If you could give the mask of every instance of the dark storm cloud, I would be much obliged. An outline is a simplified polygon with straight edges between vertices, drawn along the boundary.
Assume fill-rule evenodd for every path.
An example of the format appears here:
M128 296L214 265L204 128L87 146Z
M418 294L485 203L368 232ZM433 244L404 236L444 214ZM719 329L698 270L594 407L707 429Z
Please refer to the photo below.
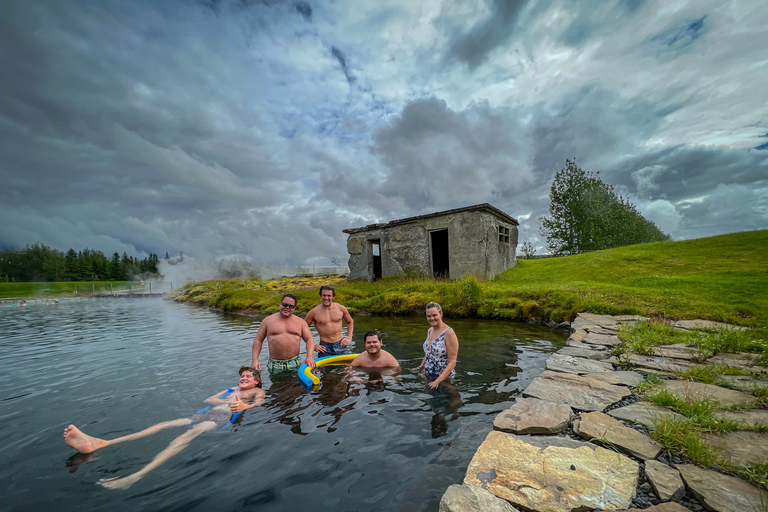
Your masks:
M337 60L344 74L347 81L350 85L354 84L356 80L352 74L347 64L346 58L342 51L334 46L332 49L332 53L333 57Z
M467 64L470 69L474 68L486 61L490 53L502 45L513 35L518 16L526 0L489 0L491 12L488 18L478 23L467 31L456 35L450 45L448 59L457 59Z
M310 4L306 2L295 2L294 6L297 12L301 14L303 18L307 21L312 21L312 12L313 14L312 8Z

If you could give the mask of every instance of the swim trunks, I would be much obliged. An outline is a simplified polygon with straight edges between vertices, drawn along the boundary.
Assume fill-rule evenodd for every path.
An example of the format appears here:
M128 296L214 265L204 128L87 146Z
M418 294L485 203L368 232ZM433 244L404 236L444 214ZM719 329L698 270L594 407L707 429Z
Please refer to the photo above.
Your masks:
M301 364L300 359L300 355L290 359L284 360L280 360L269 358L268 363L268 369L270 373L276 373L290 371L294 371L298 369Z
M344 355L351 354L350 348L349 344L343 347L340 345L344 338L336 342L332 343L321 341L319 343L326 348L326 352L318 352L318 357L322 357L336 355Z

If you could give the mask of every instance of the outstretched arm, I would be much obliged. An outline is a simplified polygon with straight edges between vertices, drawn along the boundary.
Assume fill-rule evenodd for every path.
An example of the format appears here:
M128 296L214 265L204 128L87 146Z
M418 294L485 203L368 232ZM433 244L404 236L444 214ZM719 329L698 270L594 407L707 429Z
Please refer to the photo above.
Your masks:
M233 393L235 392L235 388L229 388L219 392L204 400L205 404L206 403L217 405L231 403L233 400Z
M262 349L264 340L265 340L267 332L267 320L263 320L255 337L252 348L252 362L251 366L256 369L261 370L261 367L258 359Z

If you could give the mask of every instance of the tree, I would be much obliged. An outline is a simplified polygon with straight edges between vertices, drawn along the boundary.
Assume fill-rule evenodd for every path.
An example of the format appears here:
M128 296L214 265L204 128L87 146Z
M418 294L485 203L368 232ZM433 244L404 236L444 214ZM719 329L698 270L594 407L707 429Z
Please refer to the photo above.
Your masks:
M528 241L524 241L520 248L523 259L532 259L536 253L536 248Z
M550 191L550 202L549 215L540 218L540 234L546 238L548 250L556 254L572 254L583 251L603 249L639 243L669 240L669 236L661 232L654 223L644 218L629 200L617 195L612 186L605 183L594 173L585 171L576 164L575 159L567 159L565 167L556 173Z

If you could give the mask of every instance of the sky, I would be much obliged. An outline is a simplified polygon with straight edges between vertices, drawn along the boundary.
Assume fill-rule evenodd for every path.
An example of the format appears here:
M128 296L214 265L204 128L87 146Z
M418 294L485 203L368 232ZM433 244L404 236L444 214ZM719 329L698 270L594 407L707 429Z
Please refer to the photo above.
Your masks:
M39 242L61 250L88 248L143 257L150 252L204 258L243 256L255 262L290 265L329 264L332 258L348 258L343 229L481 203L490 203L520 221L520 238L545 251L537 220L548 211L551 180L568 157L614 186L675 241L768 227L768 10L761 1L512 1L508 0L254 1L23 1L4 1L0 28L0 248L19 248Z

